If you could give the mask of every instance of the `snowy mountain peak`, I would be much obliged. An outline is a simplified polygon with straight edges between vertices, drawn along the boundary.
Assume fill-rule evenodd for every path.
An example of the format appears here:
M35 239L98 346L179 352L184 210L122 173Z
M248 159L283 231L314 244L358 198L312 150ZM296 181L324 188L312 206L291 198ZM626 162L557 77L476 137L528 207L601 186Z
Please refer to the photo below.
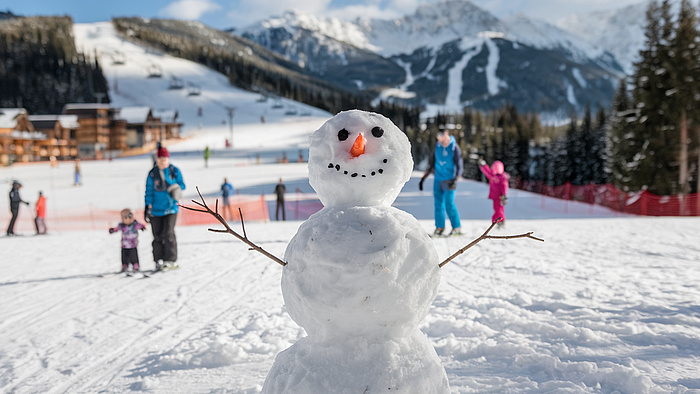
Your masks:
M281 16L273 17L256 23L244 29L245 34L256 36L272 29L284 29L290 31L300 29L307 30L326 37L364 49L375 51L378 49L370 43L364 33L356 24L335 18L326 18L304 13L299 11L294 10L284 12Z
M495 16L466 0L450 0L431 4L420 5L415 12L402 18L392 20L370 19L359 20L357 24L363 30L372 44L379 48L379 53L386 56L410 53L421 47L437 47L447 42L466 37L477 37L480 32L486 31L503 32L507 31L505 25Z
M612 11L598 11L586 14L566 16L557 22L558 27L581 38L590 43L594 42L598 45L607 49L621 65L626 73L631 74L633 70L633 64L637 58L640 49L644 44L644 22L646 18L645 14L648 4L643 2Z

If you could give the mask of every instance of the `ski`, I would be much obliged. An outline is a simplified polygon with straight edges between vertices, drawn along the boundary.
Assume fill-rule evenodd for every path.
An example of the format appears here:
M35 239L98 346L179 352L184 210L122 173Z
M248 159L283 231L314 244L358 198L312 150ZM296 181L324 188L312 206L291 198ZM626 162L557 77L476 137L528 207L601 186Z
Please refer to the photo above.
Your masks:
M171 267L164 266L159 270L153 270L141 271L143 278L148 278L158 273L162 273L178 269L180 265L175 265L173 266L169 266Z
M429 234L429 237L432 238L447 238L458 237L464 235L461 233L457 233L455 234L438 234L440 235L434 234Z

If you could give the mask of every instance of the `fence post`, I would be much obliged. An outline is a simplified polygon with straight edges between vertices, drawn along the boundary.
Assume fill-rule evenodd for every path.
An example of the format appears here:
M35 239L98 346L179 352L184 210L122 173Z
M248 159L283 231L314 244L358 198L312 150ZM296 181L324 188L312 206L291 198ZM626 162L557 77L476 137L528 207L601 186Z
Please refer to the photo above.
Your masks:
M270 221L270 216L265 199L265 193L261 194L260 200L263 212L265 219L266 222Z
M92 229L95 230L96 228L94 214L93 209L93 205L91 202L89 205L90 218L91 218Z

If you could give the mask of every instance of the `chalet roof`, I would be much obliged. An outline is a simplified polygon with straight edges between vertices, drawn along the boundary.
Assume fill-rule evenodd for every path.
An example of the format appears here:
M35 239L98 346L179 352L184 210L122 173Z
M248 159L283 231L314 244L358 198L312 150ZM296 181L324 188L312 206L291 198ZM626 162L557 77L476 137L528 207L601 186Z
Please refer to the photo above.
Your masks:
M175 109L155 109L152 111L153 117L160 118L162 122L167 123L176 123L177 119L179 115L178 111Z
M132 107L123 107L120 111L118 117L119 118L127 121L127 123L134 124L142 124L146 122L151 111L150 107L144 106L134 106Z
M0 128L7 129L12 129L16 127L17 123L16 119L19 115L27 113L26 109L22 108L0 108Z
M33 124L35 129L46 129L53 128L56 122L59 122L61 127L67 129L76 129L80 127L77 115L30 115L28 117L29 121Z
M65 104L63 109L63 113L65 113L69 110L87 110L104 109L108 109L111 107L110 104L98 103L73 103L69 104Z

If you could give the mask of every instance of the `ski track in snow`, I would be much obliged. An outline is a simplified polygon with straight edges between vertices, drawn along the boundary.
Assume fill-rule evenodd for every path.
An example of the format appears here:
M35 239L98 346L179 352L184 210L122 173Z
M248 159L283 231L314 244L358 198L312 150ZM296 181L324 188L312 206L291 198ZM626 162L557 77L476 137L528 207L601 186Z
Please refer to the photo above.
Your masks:
M700 253L694 232L700 219L612 218L604 219L510 220L505 230L494 230L494 236L532 231L546 240L544 244L528 240L485 240L444 267L438 296L421 328L432 341L444 363L453 392L514 391L548 391L554 387L575 392L676 392L683 387L697 388L698 353L700 349L700 268ZM85 231L47 235L39 245L33 236L0 240L21 265L5 260L0 265L7 278L0 286L0 296L13 300L0 308L3 325L0 389L5 392L208 392L225 389L257 393L276 354L304 335L284 312L279 282L282 269L225 234L211 234L203 227L178 227L182 268L144 279L97 275L118 268L118 241L99 232ZM300 222L247 224L247 233L275 255L281 256ZM482 233L487 222L468 219L469 213L463 211L465 236L434 240L442 260ZM91 239L77 258L65 251L87 239ZM139 248L142 255L148 255L150 237L144 232ZM423 221L427 232L432 222Z

